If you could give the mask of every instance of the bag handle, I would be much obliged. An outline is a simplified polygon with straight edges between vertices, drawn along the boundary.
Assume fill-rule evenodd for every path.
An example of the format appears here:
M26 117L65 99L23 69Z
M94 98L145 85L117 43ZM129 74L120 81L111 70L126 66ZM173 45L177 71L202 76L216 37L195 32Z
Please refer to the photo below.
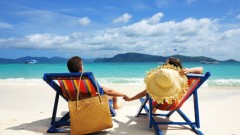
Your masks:
M101 95L99 91L99 85L96 81L95 76L93 76L94 78L94 82L96 86L98 94L98 98L99 96L100 103L102 103L102 100L100 96Z
M80 75L78 84L77 89L77 96L76 100L77 98L76 106L78 106L79 90L80 92L79 88L80 90L82 75L83 77L84 72L83 71L81 75ZM98 85L96 82L95 78L93 75L94 79L94 83L95 83L98 94L98 95L100 102L101 103L102 103L102 99L101 99Z

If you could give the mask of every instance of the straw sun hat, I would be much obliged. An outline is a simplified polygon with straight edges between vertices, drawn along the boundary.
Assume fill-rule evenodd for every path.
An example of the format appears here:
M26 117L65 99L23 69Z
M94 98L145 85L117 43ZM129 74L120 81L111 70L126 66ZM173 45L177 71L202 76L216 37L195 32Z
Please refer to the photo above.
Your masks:
M150 70L144 80L146 84L146 89L151 98L159 104L165 102L166 102L169 104L170 104L175 101L178 102L183 96L186 92L188 88L188 84L187 77L184 75L180 75L179 72L181 69L172 65L162 65L164 66L160 66L157 68Z

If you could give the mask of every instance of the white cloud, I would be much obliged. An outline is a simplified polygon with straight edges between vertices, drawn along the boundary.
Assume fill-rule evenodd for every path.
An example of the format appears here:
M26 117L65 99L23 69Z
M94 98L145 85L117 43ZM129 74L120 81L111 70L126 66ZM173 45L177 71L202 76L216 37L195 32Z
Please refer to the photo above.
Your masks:
M187 18L181 21L167 21L161 22L161 18L164 16L163 13L158 13L149 18L141 20L138 22L123 27L103 29L100 31L95 31L94 33L88 32L83 33L77 32L67 35L59 35L47 33L43 34L33 34L20 38L14 38L0 39L0 48L12 48L35 49L60 49L65 51L72 50L77 50L87 52L86 55L98 57L110 57L119 53L132 52L136 52L156 55L169 56L177 53L182 55L193 56L206 56L222 60L233 58L239 60L240 60L239 53L236 51L240 50L240 28L236 28L220 29L223 27L216 19L202 18L198 19L194 18ZM175 49L178 51L173 51Z
M148 19L144 19L139 22L136 23L128 26L123 29L124 33L129 36L141 36L139 35L143 36L146 35L144 36L150 35L152 36L157 35L161 35L166 29L165 30L165 25L164 23L160 24L159 22L160 20L163 16L163 14L162 13L158 13L152 16L152 17ZM169 23L171 23L170 21Z
M240 28L237 29L229 30L226 31L222 34L223 38L227 38L238 37L240 36Z
M235 17L240 20L240 14Z
M5 22L0 22L0 29L12 29L14 27L10 24Z
M28 42L31 46L31 44L35 45L36 48L45 49L45 48L49 49L49 47L53 48L61 46L69 40L69 36L61 36L49 34L32 34L34 35L29 35L24 38L28 41Z
M126 13L121 16L113 20L113 23L127 23L132 17L133 16L127 13Z
M148 23L152 24L156 24L159 23L160 19L164 16L163 13L159 12L161 13L158 13L152 16L148 21Z
M89 25L91 22L91 21L88 17L84 17L82 18L81 18L78 20L80 25L85 26Z

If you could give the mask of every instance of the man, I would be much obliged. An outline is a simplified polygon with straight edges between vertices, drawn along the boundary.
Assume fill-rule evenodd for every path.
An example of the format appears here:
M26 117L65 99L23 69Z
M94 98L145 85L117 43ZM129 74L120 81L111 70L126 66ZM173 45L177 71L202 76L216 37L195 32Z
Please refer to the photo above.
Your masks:
M82 72L83 70L83 64L82 59L78 56L74 56L68 60L67 65L68 69L71 73L78 72ZM114 109L118 109L121 108L121 105L118 105L117 102L117 97L125 97L126 95L122 93L107 87L101 86L100 86L103 90L106 95L108 95L110 99L113 99L113 107Z

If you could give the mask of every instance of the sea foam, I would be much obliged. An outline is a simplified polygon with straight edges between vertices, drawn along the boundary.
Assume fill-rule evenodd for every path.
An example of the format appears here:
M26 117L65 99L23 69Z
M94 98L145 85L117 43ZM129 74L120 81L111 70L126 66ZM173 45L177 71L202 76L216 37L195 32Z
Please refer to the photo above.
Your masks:
M102 84L137 84L144 84L144 78L129 78L111 77L106 77L104 78L96 78L99 83ZM36 78L32 79L20 78L9 78L7 79L0 79L0 85L44 85L46 84L43 79ZM209 79L202 85L205 86L240 86L240 79L212 79L214 80Z
M19 78L9 78L5 79L0 79L0 85L39 85L44 84L44 81L41 79L34 78L34 79Z
M207 81L208 86L240 86L240 79L214 79L216 80L211 80Z

